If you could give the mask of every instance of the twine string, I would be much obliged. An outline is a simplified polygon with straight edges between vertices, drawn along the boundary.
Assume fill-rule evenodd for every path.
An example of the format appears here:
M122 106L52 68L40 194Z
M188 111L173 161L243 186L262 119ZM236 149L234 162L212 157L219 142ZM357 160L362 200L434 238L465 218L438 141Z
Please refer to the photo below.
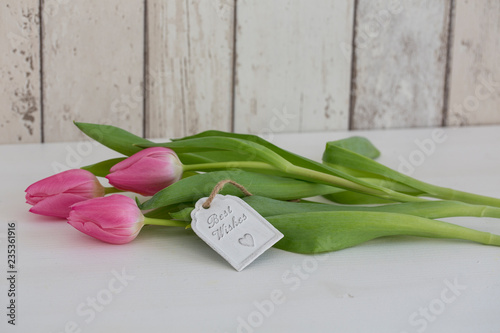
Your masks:
M240 190L247 196L252 196L252 192L251 194L243 185L241 185L234 181L229 179L228 179L220 181L216 184L207 200L202 204L202 207L206 209L209 208L216 195L222 190L225 185L229 183L230 184L234 186Z

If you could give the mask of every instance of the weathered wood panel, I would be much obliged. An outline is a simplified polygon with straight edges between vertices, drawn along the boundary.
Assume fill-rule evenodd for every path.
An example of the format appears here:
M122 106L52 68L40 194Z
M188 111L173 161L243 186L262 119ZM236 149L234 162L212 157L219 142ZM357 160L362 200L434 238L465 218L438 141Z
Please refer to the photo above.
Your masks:
M143 70L144 38L144 0L121 1L117 0L104 1L94 0L75 0L70 2L57 2L55 6L49 7L53 3L45 2L42 9L43 35L43 75L44 131L46 141L67 141L79 139L81 135L71 122L75 120L88 122L107 123L122 127L139 135L143 135Z
M207 129L231 130L232 118L233 39L234 0L205 0L201 1L191 0L147 0L148 36L146 126L146 137L177 137L196 133Z
M335 0L284 0L262 1L243 0L237 2L236 75L235 106L235 131L266 134L276 132L312 131L342 129L347 129L348 119L351 61L350 51L347 46L352 43L353 1Z
M500 124L500 40L500 2L496 0L471 1L457 0L455 10L454 38L452 54L448 117L446 121L447 125L465 125Z
M0 143L35 142L41 142L40 80L39 23L39 4L37 0L7 0L1 2L0 7L1 16L0 21L0 100L2 104L0 115Z
M355 67L353 73L353 95L351 128L357 129L437 126L441 125L444 96L450 4L450 0L436 1L412 1L402 0L390 1L358 0L355 39Z

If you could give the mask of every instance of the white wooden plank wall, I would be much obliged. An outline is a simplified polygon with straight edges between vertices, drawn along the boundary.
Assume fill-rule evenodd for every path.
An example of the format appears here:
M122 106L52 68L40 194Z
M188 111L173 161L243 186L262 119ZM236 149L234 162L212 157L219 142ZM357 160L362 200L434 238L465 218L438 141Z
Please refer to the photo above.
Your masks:
M461 125L476 125L496 123L500 123L500 2L496 0L486 0L476 1L456 0L454 32L450 81L450 97L447 124L452 126Z
M230 131L232 124L232 108L234 21L234 0L147 0L148 43L146 124L146 136L151 137L179 137L210 129Z
M433 0L419 1L397 0L393 1L371 0L358 0L355 34L355 64L353 79L353 91L352 128L357 129L407 127L440 126L442 122L447 54L450 0L437 1Z
M44 1L42 7L43 87L44 137L47 142L78 139L82 136L73 124L72 120L115 124L139 135L143 135L143 104L144 4L144 0L130 0L126 1L116 0L74 0L72 1Z
M500 6L496 0L275 0L271 1L239 0L4 0L0 8L0 143L45 142L78 140L83 137L72 124L72 120L113 124L147 137L177 137L209 129L266 134L281 132L320 131L351 129L500 124Z
M41 142L40 80L39 25L39 5L37 0L5 0L0 3L0 100L1 104L0 115L0 143L35 142Z
M264 1L242 0L237 2L237 20L235 81L235 131L267 134L268 132L285 131L290 132L347 129L348 125L351 60L350 52L346 57L342 52L341 43L352 43L353 2L341 0L282 0Z

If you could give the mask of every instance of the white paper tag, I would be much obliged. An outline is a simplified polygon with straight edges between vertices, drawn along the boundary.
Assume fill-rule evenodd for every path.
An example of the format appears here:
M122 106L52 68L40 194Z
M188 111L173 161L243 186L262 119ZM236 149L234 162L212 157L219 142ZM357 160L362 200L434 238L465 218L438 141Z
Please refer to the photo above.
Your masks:
M235 196L217 194L211 203L209 208L206 209L201 206L207 199L207 197L202 198L197 201L195 208L191 213L192 220L191 226L195 233L227 261L239 272L283 237L283 234L279 231L249 205L239 198Z

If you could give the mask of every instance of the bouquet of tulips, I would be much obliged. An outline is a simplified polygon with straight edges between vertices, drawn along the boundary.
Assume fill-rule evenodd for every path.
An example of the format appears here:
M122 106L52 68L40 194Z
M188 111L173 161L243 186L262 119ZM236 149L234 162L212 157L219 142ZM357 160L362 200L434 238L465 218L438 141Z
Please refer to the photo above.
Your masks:
M154 225L189 228L194 203L200 198L208 196L219 182L229 179L245 187L252 195L241 198L285 235L274 247L298 253L318 253L343 249L380 237L397 235L458 239L500 246L500 236L437 220L441 218L460 216L489 217L500 218L500 199L444 188L420 181L391 169L374 160L380 153L367 139L356 137L326 143L322 164L282 149L257 136L214 131L209 131L164 143L155 143L113 126L85 123L74 123L85 134L124 156L107 160L75 170L66 171L38 181L27 188L26 201L33 206L30 212L67 219L68 223L83 233L109 243L118 244L128 243L136 237L144 225ZM142 202L117 193L126 191L137 193L150 198ZM238 189L225 187L222 193L243 196ZM330 203L313 202L306 198L324 196ZM106 177L112 187L103 187L97 177Z

